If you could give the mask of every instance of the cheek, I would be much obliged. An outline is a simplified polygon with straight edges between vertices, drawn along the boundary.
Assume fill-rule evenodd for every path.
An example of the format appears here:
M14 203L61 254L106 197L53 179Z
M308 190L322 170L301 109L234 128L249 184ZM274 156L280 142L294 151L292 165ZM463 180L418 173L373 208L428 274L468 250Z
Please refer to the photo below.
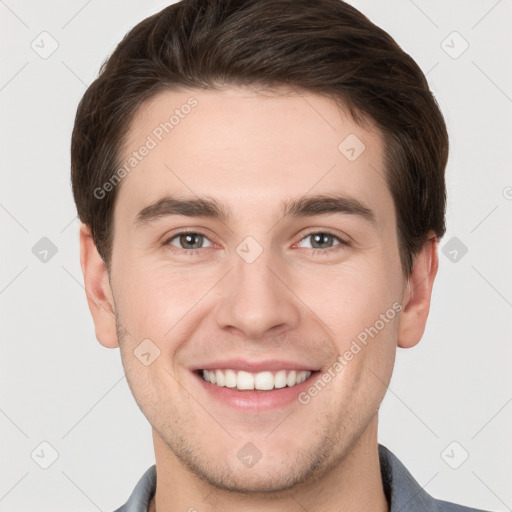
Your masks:
M310 296L311 307L330 329L336 355L330 372L340 377L335 379L336 394L340 409L348 407L348 402L361 404L366 402L374 408L378 406L384 394L391 375L395 358L398 320L401 306L397 300L398 294L395 286L389 280L389 269L368 265L362 271L360 267L345 267L342 272L329 276L322 291Z
M133 265L118 268L118 275L130 276L126 279L118 280L115 287L116 297L116 304L127 328L134 336L163 339L168 332L193 306L207 290L208 281L206 276L202 276L198 273L185 272L175 269L156 267L152 268L150 264L141 266Z
M330 324L334 332L333 338L336 354L329 373L336 374L332 403L336 403L339 410L351 410L356 417L360 414L374 413L381 402L392 374L396 351L397 328L400 308L400 304L387 295L383 289L379 295L374 281L375 288L366 287L353 288L349 297L340 302L343 307L336 307L336 312Z
M150 366L145 366L134 354L134 349L127 344L120 344L122 361L127 381L132 394L137 404L143 413L150 421L152 425L161 424L162 417L173 417L176 411L169 411L171 404L178 401L179 389L175 389L173 385L173 380L162 367L165 357L161 354ZM162 401L162 397L168 396L173 396L173 400Z
M329 329L334 338L338 339L342 345L348 342L366 328L372 326L395 304L399 296L398 289L398 281L394 283L390 281L390 269L368 264L364 265L347 265L335 270L317 274L314 279L310 277L307 283L303 282L301 296L306 304L311 308ZM395 309L387 317L394 318Z

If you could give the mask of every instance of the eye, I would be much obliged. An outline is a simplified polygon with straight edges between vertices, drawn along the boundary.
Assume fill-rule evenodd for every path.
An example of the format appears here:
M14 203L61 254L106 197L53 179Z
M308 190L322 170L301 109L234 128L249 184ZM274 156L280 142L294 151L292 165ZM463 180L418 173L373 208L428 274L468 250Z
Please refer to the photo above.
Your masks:
M199 250L213 246L208 237L199 232L187 231L183 231L174 235L165 241L163 245L171 246L173 250L181 251L189 255L197 254ZM304 248L309 249L316 254L317 252L328 253L332 250L336 250L336 246L347 246L350 244L338 236L332 233L324 231L317 231L308 234L300 240L299 245L305 241L309 240L309 245L303 246Z
M308 234L300 240L299 244L305 240L310 240L309 247L305 247L311 249L315 252L319 249L322 253L327 251L321 249L325 249L327 250L337 246L350 245L346 241L337 236L332 233L328 232L319 231L317 232L312 232ZM335 243L336 240L339 243Z
M166 245L170 245L189 252L211 246L211 243L208 238L204 235L200 233L194 232L180 232L167 240L165 243ZM205 241L207 241L209 245L204 246Z

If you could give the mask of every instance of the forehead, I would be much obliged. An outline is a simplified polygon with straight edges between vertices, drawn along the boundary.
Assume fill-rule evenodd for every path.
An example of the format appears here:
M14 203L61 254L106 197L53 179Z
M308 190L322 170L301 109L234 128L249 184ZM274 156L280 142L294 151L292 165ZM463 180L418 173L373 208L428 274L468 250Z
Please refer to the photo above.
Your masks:
M235 214L242 217L280 210L284 199L292 199L309 194L342 193L373 205L376 211L394 209L384 178L383 143L381 133L369 123L363 127L357 124L338 103L329 98L311 93L297 92L284 88L262 93L243 87L218 90L182 90L161 93L142 106L132 120L120 162L126 171L116 201L116 212L133 217L145 206L168 195L209 196L235 209Z

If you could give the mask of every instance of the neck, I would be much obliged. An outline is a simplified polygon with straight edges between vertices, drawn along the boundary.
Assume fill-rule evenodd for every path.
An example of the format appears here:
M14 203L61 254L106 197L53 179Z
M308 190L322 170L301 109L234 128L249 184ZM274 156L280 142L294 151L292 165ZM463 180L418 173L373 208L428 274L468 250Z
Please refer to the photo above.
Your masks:
M260 493L254 495L242 494L219 489L200 479L188 470L174 454L157 433L153 430L157 473L157 483L155 495L150 504L147 512L174 512L186 510L206 512L241 512L245 511L258 512L284 512L302 510L313 510L320 512L335 510L339 512L389 512L389 506L384 493L378 455L377 430L377 415L376 414L365 431L353 446L336 462L312 480L304 482L298 487L277 495Z

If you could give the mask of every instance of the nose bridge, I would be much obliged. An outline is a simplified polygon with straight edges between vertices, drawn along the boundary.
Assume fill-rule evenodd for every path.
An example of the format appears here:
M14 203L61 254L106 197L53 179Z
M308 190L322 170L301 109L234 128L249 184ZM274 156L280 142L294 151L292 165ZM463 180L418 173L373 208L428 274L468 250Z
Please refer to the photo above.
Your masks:
M217 311L217 322L221 328L234 328L243 332L245 336L253 338L260 338L269 330L279 327L282 329L295 327L299 318L299 312L293 296L282 281L287 281L284 277L278 278L282 265L277 255L272 254L271 250L262 246L253 237L248 237L239 244L233 257L233 270L228 274L221 304Z

